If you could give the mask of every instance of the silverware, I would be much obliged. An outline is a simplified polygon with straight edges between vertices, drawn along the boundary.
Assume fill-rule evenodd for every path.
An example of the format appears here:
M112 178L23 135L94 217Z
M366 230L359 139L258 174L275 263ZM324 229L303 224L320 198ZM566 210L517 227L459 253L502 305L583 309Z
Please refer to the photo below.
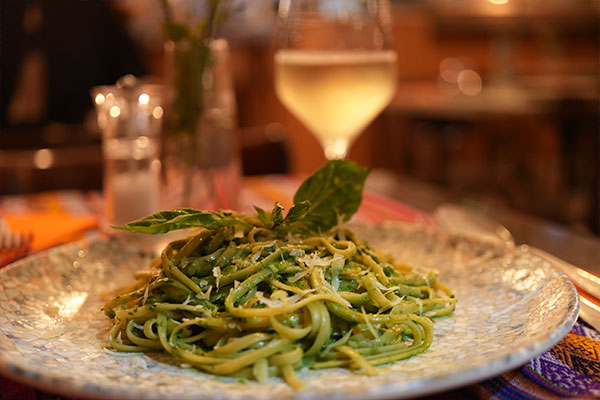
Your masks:
M586 322L600 332L600 306L590 299L594 299L600 303L598 296L600 293L600 278L580 268L574 266L540 249L530 247L531 252L550 262L565 274L572 282L575 286L586 292L583 294L581 290L577 290L580 296L580 311L579 316Z
M442 229L450 232L462 234L498 243L503 243L514 248L515 242L512 235L508 229L485 215L473 212L461 206L452 204L442 204L434 210L434 216ZM578 289L580 297L580 317L600 332L600 283L600 277L578 267L572 265L540 249L529 246L531 252L551 263L566 275Z
M4 266L14 261L27 255L30 250L33 237L31 233L25 234L20 233L18 234L13 232L4 220L5 219L0 218L0 267Z
M514 247L515 243L513 236L507 228L481 213L477 213L459 205L444 203L439 206L434 210L433 215L441 227L448 232L472 237L476 237L481 240Z
M581 318L593 327L600 332L600 307L586 298L581 296L580 297L580 312L579 314Z

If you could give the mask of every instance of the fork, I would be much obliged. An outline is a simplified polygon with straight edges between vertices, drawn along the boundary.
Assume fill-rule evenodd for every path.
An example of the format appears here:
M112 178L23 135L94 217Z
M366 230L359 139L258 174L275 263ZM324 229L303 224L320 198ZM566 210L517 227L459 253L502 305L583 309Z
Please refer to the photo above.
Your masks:
M27 255L31 248L31 244L33 237L32 233L25 234L13 232L5 221L5 220L0 217L0 268Z

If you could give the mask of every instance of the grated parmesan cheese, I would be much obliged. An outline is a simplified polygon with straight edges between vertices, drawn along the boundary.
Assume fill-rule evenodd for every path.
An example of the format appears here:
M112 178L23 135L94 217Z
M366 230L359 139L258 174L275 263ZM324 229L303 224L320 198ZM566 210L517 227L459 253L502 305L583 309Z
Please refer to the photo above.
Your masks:
M376 314L379 314L392 308L401 303L405 298L405 296L403 296L396 298L396 299L385 306L380 308L377 312Z
M149 294L149 285L146 285L146 286L142 302L142 305L146 304L147 299Z
M301 262L305 264L307 268L311 269L315 266L329 266L333 260L319 257L316 252L315 252L310 255L306 255L302 257L297 258L297 261Z
M262 248L260 248L257 252L252 255L251 259L253 263L256 263L258 259L259 259L262 254Z
M299 257L304 256L305 252L303 249L298 249L294 248L296 249L292 249L289 253L290 256L295 257Z
M344 266L345 260L345 256L340 253L335 253L333 256L332 260L331 258L331 266L334 268L341 268Z
M426 285L426 286L431 287L429 280L428 274L425 274L424 279L425 277Z
M196 294L196 297L200 299L204 299L209 300L209 297L213 288L212 284L207 290L206 292Z
M415 300L419 306L419 315L423 315L423 304L421 299L420 298L416 298Z
M127 357L131 355L131 353L126 352L122 352L111 350L107 348L103 348L103 350L104 352L113 356Z
M319 277L323 286L321 287L324 289L330 294L334 297L336 298L343 304L349 308L352 308L352 304L348 301L341 297L339 294L333 287L325 278L322 270L319 270Z
M297 281L307 275L310 271L309 269L305 269L304 271L301 271L296 274L295 275L288 279L288 282L292 283Z
M299 299L303 297L303 294L296 294L287 298L285 302L287 304L292 304L296 303Z
M400 286L395 286L387 288L387 291L384 292L384 296L386 296L391 293L392 293L396 290L400 288Z
M343 268L345 261L345 257L339 253L335 253L332 260L331 264L332 268L332 280L331 284L333 288L337 291L339 288L340 283L339 276L339 271Z
M234 228L234 238L243 238L244 236L244 232L243 227L239 225L235 225Z
M265 297L264 296L262 291L257 291L255 295L255 297L259 303L264 304L268 307L278 307L284 304L282 302L281 300L271 300Z
M213 270L213 275L216 279L216 287L219 288L219 283L221 276L222 276L220 267L214 267Z
M365 322L369 330L376 339L380 338L377 332L369 320L367 315L365 311L363 306L361 306L361 311Z
M388 290L388 287L387 287L380 282L378 281L380 280L375 279L375 284L379 289L384 291Z

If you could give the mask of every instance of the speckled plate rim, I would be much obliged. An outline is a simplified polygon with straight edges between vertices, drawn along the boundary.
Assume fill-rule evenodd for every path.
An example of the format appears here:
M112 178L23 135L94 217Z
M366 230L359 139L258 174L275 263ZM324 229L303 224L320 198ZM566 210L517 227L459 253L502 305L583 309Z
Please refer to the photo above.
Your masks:
M476 383L519 367L553 347L568 333L577 320L580 306L579 296L574 285L556 265L556 261L544 256L544 252L538 252L536 248L525 245L520 248L523 248L546 261L555 272L564 278L573 298L563 320L554 330L548 332L543 339L523 347L515 349L503 357L499 357L485 364L462 370L439 377L417 378L410 387L404 387L399 390L397 387L386 388L382 387L375 393L344 393L344 400L369 400L402 399L429 395ZM164 399L166 395L158 393L154 396L148 396L147 392L138 391L134 389L124 392L86 390L86 382L74 387L70 381L67 385L49 371L45 374L33 373L34 377L23 364L6 359L0 352L0 374L23 384L58 395L75 398L98 399ZM0 269L0 278L12 269L20 268L36 258L79 248L85 243L90 243L96 240L106 240L105 236L98 234L85 239L36 253ZM326 394L308 397L301 394L289 398L320 400L331 400L331 394ZM204 398L196 396L177 396L180 400Z
M522 245L528 251L548 262L557 273L562 276L570 287L575 299L561 324L554 330L548 333L546 342L539 341L511 354L504 358L499 358L487 364L444 376L443 378L432 378L420 381L420 385L426 385L430 381L431 387L409 389L398 398L396 393L383 394L369 398L375 400L394 398L400 399L433 394L480 382L524 365L529 361L547 351L553 347L564 338L574 325L578 318L580 306L579 295L575 287L565 274L557 267L554 260L545 256L545 253L527 245ZM352 396L348 398L354 400ZM564 263L565 261L557 259Z

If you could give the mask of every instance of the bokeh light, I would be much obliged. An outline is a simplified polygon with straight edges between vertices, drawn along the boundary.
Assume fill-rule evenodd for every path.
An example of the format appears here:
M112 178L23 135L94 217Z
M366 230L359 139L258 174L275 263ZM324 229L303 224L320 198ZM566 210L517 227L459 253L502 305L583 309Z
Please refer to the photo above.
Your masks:
M109 111L110 116L114 118L117 118L121 113L121 109L117 106L112 106Z
M34 155L34 165L39 169L48 169L53 165L54 161L54 152L49 149L41 149L36 151Z
M457 84L460 91L464 94L468 96L475 96L479 94L482 89L482 81L480 75L476 71L469 69L465 69L459 73L457 80Z

